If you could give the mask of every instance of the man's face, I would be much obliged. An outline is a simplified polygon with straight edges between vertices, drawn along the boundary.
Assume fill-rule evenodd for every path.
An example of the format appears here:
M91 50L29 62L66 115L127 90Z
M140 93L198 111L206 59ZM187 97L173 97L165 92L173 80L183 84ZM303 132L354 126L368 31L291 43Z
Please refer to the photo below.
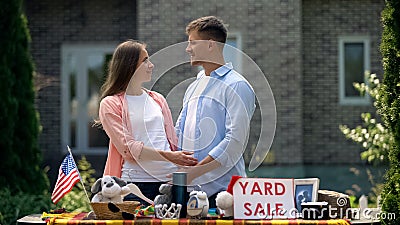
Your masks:
M191 59L191 65L194 66L202 66L204 62L209 62L209 56L208 48L209 50L208 43L210 41L202 39L200 36L197 31L193 31L189 33L188 41L188 45L186 49L186 52L190 55Z

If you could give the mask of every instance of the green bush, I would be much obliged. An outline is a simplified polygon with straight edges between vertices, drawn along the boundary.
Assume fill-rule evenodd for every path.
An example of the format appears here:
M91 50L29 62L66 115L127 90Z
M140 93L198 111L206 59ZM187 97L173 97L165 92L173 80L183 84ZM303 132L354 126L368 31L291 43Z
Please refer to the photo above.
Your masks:
M393 142L393 135L390 131L385 124L379 123L380 119L373 118L370 113L362 113L361 116L364 124L356 127L352 129L346 125L342 125L339 127L343 134L348 138L361 145L366 150L361 153L361 158L375 165L389 165L389 159L388 157L390 148ZM371 74L373 75L368 75L368 85L363 83L359 84L354 84L355 88L363 94L367 93L373 98L375 106L380 97L379 92L382 86L375 74Z
M16 220L24 216L32 214L40 214L44 212L48 212L53 209L58 209L63 208L68 212L88 212L91 210L89 202L82 188L81 182L77 183L73 189L67 194L55 205L51 202L51 193L45 191L41 194L32 194L24 192L19 192L15 194L7 187L0 189L0 225L16 224ZM91 165L84 156L78 162L79 171L86 189L90 198L90 189L96 179L92 177L95 172L91 167Z
M362 159L376 166L379 165L388 165L389 163L388 154L393 141L393 136L389 129L383 124L379 122L381 120L372 117L370 113L362 113L361 116L364 125L360 125L352 129L345 125L340 125L339 128L346 137L361 145L365 150L360 154ZM368 94L372 97L375 106L380 97L379 92L382 86L375 74L367 75L368 84L361 83L355 83L354 86L361 94ZM377 201L377 197L381 194L383 185L380 177L377 178L372 175L371 171L367 169L368 179L372 187L368 195L369 204L376 206ZM353 200L358 201L358 199L355 195ZM352 171L357 175L360 171ZM354 196L357 192L351 191ZM355 183L354 186L359 188ZM357 170L354 167L353 170Z
M2 1L0 12L0 25L1 29L0 36L0 116L0 149L2 161L0 164L0 187L8 187L12 194L16 194L20 192L35 194L40 194L49 187L47 176L40 167L41 161L41 152L37 144L37 140L39 132L39 119L34 103L35 94L33 84L33 72L34 68L29 49L30 37L26 18L21 11L22 0L11 0L7 1Z
M393 141L388 156L390 164L390 167L385 177L386 178L384 189L382 193L382 209L387 213L395 213L395 219L391 218L381 221L385 224L400 224L400 1L396 0L385 0L386 5L382 13L382 19L383 29L381 46L380 46L383 59L384 76L382 88L379 93L381 96L377 104L385 124L393 135Z
M393 215L382 219L382 223L387 224L400 224L400 1L396 0L385 0L386 5L382 13L382 19L383 29L381 46L380 46L383 59L384 76L382 84L378 83L371 95L375 100L374 105L382 119L383 124L377 124L375 119L372 119L370 114L363 114L364 128L360 126L351 130L345 126L340 127L344 134L355 141L361 143L366 150L362 154L363 158L375 163L389 163L389 169L386 174L383 190L381 194L382 200L382 209L386 215Z
M40 195L30 194L19 192L17 194L13 194L9 188L2 188L0 191L0 224L5 225L16 224L16 220L24 216L31 214L39 214L43 212L49 211L51 207L51 198L49 193L44 193Z

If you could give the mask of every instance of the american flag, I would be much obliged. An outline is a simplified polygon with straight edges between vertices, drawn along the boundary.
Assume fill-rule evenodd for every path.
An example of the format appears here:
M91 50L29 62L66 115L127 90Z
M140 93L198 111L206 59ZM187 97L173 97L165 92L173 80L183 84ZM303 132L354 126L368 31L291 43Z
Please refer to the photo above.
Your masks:
M54 204L56 204L60 199L64 197L64 195L71 191L73 187L80 179L80 177L77 169L71 154L69 152L68 154L63 161L60 167L59 172L58 178L54 189L51 198Z

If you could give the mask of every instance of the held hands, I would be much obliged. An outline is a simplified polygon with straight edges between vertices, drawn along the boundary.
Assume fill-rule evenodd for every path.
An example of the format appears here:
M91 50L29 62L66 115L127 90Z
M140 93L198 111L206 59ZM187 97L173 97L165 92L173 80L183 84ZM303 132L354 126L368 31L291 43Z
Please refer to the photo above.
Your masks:
M182 166L192 166L197 164L199 162L192 156L194 152L182 151L170 151L156 150L152 148L144 146L143 147L143 148L138 159L138 160L147 161L169 161L177 165Z
M168 152L165 157L170 161L175 164L182 166L193 166L197 164L198 163L197 159L192 156L193 154L193 152L183 151L171 151L173 152Z

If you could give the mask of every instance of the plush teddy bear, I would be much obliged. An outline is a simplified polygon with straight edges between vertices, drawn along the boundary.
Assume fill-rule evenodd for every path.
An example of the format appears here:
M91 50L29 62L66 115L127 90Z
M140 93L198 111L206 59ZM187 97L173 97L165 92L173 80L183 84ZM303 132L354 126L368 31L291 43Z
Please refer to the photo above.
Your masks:
M165 204L170 205L172 200L172 185L170 184L162 184L159 188L159 193L160 191L161 195L157 195L154 200L154 205L162 204L163 205Z
M234 204L233 191L233 187L237 180L241 178L241 176L236 176L236 175L231 177L230 183L229 183L226 191L223 191L217 194L216 199L216 205L221 212L222 217L225 218L233 218L234 214Z
M91 201L94 202L115 202L115 203L123 201L122 196L126 195L131 192L130 191L129 187L126 186L126 182L121 179L114 176L110 176L106 175L96 181L91 188L91 192L96 195L94 195Z
M225 217L233 217L234 213L233 206L233 195L227 191L223 191L219 193L218 193L216 197L216 205L220 211L222 216Z

